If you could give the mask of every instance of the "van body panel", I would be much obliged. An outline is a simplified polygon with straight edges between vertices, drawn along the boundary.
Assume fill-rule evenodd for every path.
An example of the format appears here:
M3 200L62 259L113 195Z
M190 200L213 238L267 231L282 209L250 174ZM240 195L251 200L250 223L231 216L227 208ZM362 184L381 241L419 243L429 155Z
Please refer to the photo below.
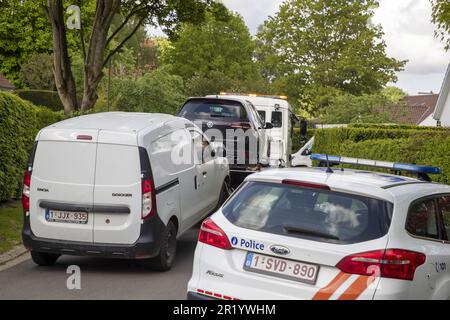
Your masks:
M56 141L77 142L92 143L96 143L98 139L98 135L99 131L98 129L66 129L49 127L40 131L39 136L39 141ZM77 139L82 136L89 137L92 139L86 140L87 139L81 140Z
M52 222L47 221L46 215L48 208L42 208L40 204L46 201L89 208L93 206L95 166L97 147L96 143L98 131L45 130L41 133L39 144L35 156L31 181L30 204L30 226L36 236L51 239L85 242L93 242L93 214L88 212L88 224L75 224ZM77 141L76 136L81 135L92 135L92 141Z
M172 160L172 153L175 147L180 142L174 140L173 137L185 134L185 130L180 128L179 132L174 132L162 131L165 135L159 134L155 140L150 143L149 154L153 173L153 177L156 190L156 197L158 214L166 226L170 219L175 216L178 220L179 228L183 228L183 220L181 215L180 186L183 186L180 176L180 172L187 170L193 166L189 163L176 165Z
M101 130L98 139L98 143L109 144L124 145L137 146L137 138L136 133L132 132L118 132L105 130Z
M99 143L97 149L94 195L94 228L93 243L120 244L131 244L137 241L140 232L142 208L141 181L139 150L137 146L131 146ZM117 210L112 210L115 208L128 208L128 212ZM96 210L108 205L111 210ZM103 139L101 131L99 140Z

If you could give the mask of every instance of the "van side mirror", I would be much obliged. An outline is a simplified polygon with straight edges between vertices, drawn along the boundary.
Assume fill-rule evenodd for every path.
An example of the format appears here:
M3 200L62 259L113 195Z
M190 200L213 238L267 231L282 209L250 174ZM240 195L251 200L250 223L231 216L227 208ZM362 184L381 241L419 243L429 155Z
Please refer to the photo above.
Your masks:
M268 129L273 129L274 127L272 123L266 123L264 127L264 129L270 130Z
M224 147L223 144L218 142L219 143L212 143L212 148L211 155L213 158L220 157L226 157L226 152Z
M309 149L307 149L303 151L302 155L304 156L308 156L312 155L312 151Z

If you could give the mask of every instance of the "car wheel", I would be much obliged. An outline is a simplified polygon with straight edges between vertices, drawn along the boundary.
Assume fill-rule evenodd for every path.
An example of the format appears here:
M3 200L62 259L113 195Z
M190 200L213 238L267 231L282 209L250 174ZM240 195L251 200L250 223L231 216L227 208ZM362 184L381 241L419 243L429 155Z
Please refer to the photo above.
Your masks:
M31 256L34 263L40 266L51 266L55 264L60 255L55 254L38 252L34 251L31 251Z
M225 180L222 186L221 192L218 205L217 208L220 208L223 204L228 198L231 194L232 193L231 188L228 182L226 181Z
M166 230L166 234L158 256L150 260L150 264L152 269L158 271L164 272L171 269L176 256L177 240L177 230L175 225L171 220L167 226Z

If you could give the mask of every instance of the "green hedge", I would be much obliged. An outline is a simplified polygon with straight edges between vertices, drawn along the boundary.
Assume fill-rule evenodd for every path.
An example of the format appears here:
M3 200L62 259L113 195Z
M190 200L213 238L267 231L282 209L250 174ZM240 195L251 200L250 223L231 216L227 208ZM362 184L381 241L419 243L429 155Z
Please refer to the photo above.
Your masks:
M437 182L450 184L450 130L416 127L410 127L401 129L389 127L375 126L373 127L356 127L316 130L315 135L316 139L313 151L317 153L327 153L331 155L339 155L351 157L398 162L414 163L424 165L429 165L441 167L444 173L440 175L432 176L432 179Z
M41 90L16 90L15 92L19 97L32 103L38 106L43 106L48 108L54 111L58 111L65 110L57 92L53 91Z
M0 92L0 201L4 201L20 197L20 192L23 174L31 147L37 133L41 128L64 119L63 113L57 113L45 108L37 107L13 94L4 92Z
M444 131L448 129L437 127L430 127L413 125L401 124L363 124L357 123L359 124L349 124L348 127L351 128L377 129L395 129L407 130L424 131L422 130L429 131Z

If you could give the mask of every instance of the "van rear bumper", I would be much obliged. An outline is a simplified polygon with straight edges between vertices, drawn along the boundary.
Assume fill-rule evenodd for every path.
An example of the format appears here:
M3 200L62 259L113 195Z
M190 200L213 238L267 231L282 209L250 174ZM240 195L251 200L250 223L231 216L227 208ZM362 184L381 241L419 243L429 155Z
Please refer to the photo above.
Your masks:
M93 244L81 242L77 242L39 238L34 235L30 226L29 217L25 218L22 234L23 243L26 248L31 251L50 253L61 255L90 256L104 258L129 259L143 259L152 258L158 255L166 232L166 227L159 217L155 216L146 221L142 224L139 238L134 244L130 245L108 244Z

